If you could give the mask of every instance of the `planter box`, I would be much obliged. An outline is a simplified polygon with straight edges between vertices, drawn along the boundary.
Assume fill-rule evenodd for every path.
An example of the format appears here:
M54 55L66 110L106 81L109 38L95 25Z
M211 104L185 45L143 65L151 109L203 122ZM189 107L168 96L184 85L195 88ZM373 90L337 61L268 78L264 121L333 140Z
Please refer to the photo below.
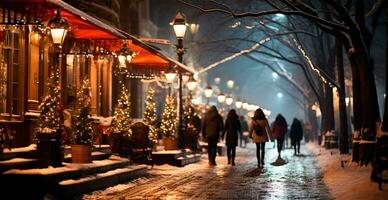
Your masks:
M175 150L179 149L177 147L177 140L174 138L164 138L163 141L164 149L167 150Z
M58 167L62 166L62 162L64 157L64 150L61 139L62 129L57 130L50 133L46 133L38 132L36 133L37 137L37 144L38 166L40 167L47 167L49 166Z
M71 146L72 158L72 163L91 163L92 161L92 149L91 145L73 145Z

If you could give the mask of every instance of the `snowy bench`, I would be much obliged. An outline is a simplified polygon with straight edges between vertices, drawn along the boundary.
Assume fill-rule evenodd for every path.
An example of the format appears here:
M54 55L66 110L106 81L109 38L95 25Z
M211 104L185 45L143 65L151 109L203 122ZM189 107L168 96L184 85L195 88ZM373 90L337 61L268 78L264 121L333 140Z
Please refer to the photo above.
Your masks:
M371 175L372 179L373 180L377 181L379 185L379 189L382 190L382 185L383 181L384 183L388 182L388 177L384 176L384 171L388 170L388 136L382 136L384 137L377 138L377 142L376 146L375 157L373 165L372 176Z

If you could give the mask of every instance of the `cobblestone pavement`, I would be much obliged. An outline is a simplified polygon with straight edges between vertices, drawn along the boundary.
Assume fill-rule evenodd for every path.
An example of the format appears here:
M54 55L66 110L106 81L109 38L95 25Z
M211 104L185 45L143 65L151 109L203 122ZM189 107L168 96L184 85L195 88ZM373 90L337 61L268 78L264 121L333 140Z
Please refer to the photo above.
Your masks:
M293 150L287 149L283 151L282 156L287 163L275 162L277 157L276 149L271 147L273 143L267 143L266 148L266 163L263 169L258 169L255 154L255 147L252 143L246 148L238 148L237 153L236 166L227 165L226 160L226 156L217 156L217 166L211 167L207 165L207 155L204 155L200 163L192 164L182 168L170 168L156 167L150 171L150 177L122 191L109 196L100 196L100 198L107 199L217 199L331 199L327 188L323 182L320 173L315 164L315 157L302 147L300 156L293 156Z

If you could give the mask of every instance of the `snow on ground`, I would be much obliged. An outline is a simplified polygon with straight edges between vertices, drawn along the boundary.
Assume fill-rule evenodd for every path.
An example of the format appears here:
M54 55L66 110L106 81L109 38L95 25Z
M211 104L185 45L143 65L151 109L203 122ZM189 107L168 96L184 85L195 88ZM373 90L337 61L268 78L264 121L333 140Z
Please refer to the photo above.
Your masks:
M388 199L388 184L383 185L383 191L379 191L377 183L371 181L370 177L372 168L371 164L366 167L351 162L351 154L345 155L340 155L338 149L325 149L314 143L306 143L306 148L316 155L317 164L320 168L322 173L324 182L328 187L332 196L336 199L350 199L354 200L358 199L362 200L369 199L374 199L379 200ZM344 167L341 167L341 160L347 161L344 165Z

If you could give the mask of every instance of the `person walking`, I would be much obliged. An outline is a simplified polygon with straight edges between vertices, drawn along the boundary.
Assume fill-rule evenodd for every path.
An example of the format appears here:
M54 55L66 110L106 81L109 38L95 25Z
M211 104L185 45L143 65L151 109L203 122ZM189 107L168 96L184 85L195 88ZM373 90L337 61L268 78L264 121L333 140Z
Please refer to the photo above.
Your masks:
M219 139L220 135L220 134L223 130L223 122L222 118L218 112L217 108L215 106L211 106L210 108L205 115L202 122L202 133L204 138L207 138L208 144L208 153L209 165L213 166L216 165L215 158L216 160L217 147L217 143Z
M240 141L240 147L246 147L247 145L248 139L248 135L244 135L244 133L248 133L248 124L243 115L241 115L239 119L241 124L241 132L239 133ZM242 145L244 141L244 146L242 146Z
M262 109L258 108L255 112L250 123L249 132L250 138L252 138L253 142L256 143L256 153L258 165L258 169L260 166L264 166L265 145L265 143L269 140L272 135L268 122Z
M300 154L300 141L302 140L303 136L303 131L301 123L298 119L294 118L291 126L290 135L291 141L291 145L294 146L294 155Z
M277 143L278 159L282 158L281 157L281 152L283 147L284 137L287 131L287 123L285 118L280 114L278 114L274 122L272 127L272 131L274 139L276 139Z
M235 163L236 147L238 143L238 137L239 133L241 136L241 125L237 114L235 110L231 109L228 114L227 117L222 135L222 139L224 139L226 134L226 140L225 140L227 148L227 152L228 164L232 164L234 167Z

